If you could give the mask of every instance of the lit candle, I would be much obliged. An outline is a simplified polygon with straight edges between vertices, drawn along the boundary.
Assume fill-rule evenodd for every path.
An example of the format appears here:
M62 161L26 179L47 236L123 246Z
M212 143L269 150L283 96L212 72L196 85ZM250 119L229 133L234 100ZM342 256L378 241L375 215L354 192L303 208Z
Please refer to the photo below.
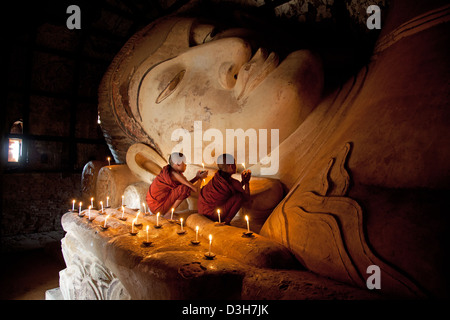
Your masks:
M122 206L124 206L124 195L122 195Z
M73 200L72 203L73 204L72 207L72 211L74 211L74 208L76 200Z
M136 218L136 225L139 225L138 220L139 214L140 216L140 211L138 211L135 220Z
M247 221L247 225L248 233L250 233L249 224L249 219L247 215L245 215L245 220Z
M91 206L89 206L88 209L88 215L89 221L91 217L90 213L91 215Z
M107 226L107 220L109 217L109 215L107 215L104 222L104 228L108 227Z
M203 172L205 168L204 167L204 162L203 164L202 162Z
M134 220L133 218L132 225L132 231L130 232L134 233L134 227L135 223L137 220L137 218L135 218Z
M91 207L93 207L93 202L94 198L92 196L91 198Z
M173 220L174 207L173 209L172 207L171 212L171 216L170 220Z
M180 218L181 227L181 231L183 231L183 218Z
M81 212L82 202L79 202L79 214L81 214Z
M149 242L149 225L147 225L146 230L146 241Z
M103 201L100 201L101 209L102 213L104 209L103 205Z
M107 196L106 199L106 207L109 207L109 196Z
M196 226L196 240L194 241L198 241L198 236L199 226Z
M110 165L110 157L107 157L108 163L109 167Z
M147 211L146 210L146 206L144 201L142 204L143 205L143 209L144 215Z
M212 236L210 233L209 238L209 255L211 255L211 246L212 240Z
M243 168L244 166L244 172L246 170L245 163L242 163Z
M159 226L159 217L160 213L158 211L157 216L157 220L155 221L157 221L156 225Z
M217 209L218 218L218 222L221 223L220 213L220 209Z

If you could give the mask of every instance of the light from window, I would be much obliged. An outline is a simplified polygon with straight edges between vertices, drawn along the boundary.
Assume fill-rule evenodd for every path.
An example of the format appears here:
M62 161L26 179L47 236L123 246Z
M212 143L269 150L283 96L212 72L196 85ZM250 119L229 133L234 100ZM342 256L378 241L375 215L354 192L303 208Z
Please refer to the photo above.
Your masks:
M16 138L9 138L9 143L8 158L8 162L19 162L19 159L21 155L22 147L22 139Z

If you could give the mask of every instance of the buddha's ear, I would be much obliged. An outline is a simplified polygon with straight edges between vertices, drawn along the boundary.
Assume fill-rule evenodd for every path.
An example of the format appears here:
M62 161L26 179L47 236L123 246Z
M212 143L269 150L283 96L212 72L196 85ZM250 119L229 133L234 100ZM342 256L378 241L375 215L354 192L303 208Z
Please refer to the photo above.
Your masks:
M139 178L143 181L150 183L154 180L155 176L158 175L164 166L167 165L167 161L162 158L154 149L144 144L140 143L136 143L131 146L128 150L126 156L126 161L128 166L133 173Z

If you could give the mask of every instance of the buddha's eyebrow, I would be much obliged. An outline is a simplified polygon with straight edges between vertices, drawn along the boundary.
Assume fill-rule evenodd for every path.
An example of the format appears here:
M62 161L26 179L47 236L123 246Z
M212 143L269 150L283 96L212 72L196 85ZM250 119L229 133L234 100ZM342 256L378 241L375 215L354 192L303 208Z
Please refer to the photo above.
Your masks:
M175 58L176 57L172 57L172 58L167 59L159 62L150 67L143 75L140 80L137 91L136 100L137 112L139 120L140 121L142 122L142 117L140 113L139 103L139 99L141 87L143 81L149 72L153 70L154 68L163 63L171 60Z

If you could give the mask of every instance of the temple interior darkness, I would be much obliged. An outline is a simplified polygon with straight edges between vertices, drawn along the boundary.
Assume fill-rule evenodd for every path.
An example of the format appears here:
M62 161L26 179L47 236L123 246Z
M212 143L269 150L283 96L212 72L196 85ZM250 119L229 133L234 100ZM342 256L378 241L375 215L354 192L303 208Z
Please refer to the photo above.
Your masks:
M448 194L450 190L450 139L448 38L450 10L447 1L405 1L247 0L243 1L133 0L65 1L16 1L5 7L3 69L6 76L2 90L1 216L1 300L89 299L236 300L342 300L448 299ZM161 230L151 228L152 245L148 248L137 242L145 238L145 226L157 224L155 214L140 216L144 223L136 237L128 235L132 219L144 200L150 184L164 165L172 147L169 133L179 126L193 132L194 121L202 121L203 129L280 129L277 172L263 175L263 164L244 161L252 171L252 204L244 207L228 227L215 228L214 223L197 213L197 197L190 198L180 205L187 235L175 234L181 224L165 221ZM245 61L260 54L266 62L273 56L256 51L260 47L276 53L275 76L243 88L240 96L227 95L243 80L243 68L220 79L220 90L206 79L241 53L235 38L244 39L252 49ZM180 93L152 93L165 88L181 64L185 68L178 75ZM380 28L369 29L367 8L374 3L379 9ZM80 12L79 28L69 29L69 5L78 5ZM205 259L209 234L214 234L214 260ZM87 218L90 198L96 197L94 219L91 223ZM242 236L247 227L243 214L249 214L253 238ZM200 247L188 243L200 225ZM191 178L202 164L195 163L184 173ZM111 197L111 207L100 213L100 199L106 207L106 196ZM125 194L127 212L120 209L120 195ZM218 167L207 165L210 180ZM121 214L130 217L124 222L119 219Z

